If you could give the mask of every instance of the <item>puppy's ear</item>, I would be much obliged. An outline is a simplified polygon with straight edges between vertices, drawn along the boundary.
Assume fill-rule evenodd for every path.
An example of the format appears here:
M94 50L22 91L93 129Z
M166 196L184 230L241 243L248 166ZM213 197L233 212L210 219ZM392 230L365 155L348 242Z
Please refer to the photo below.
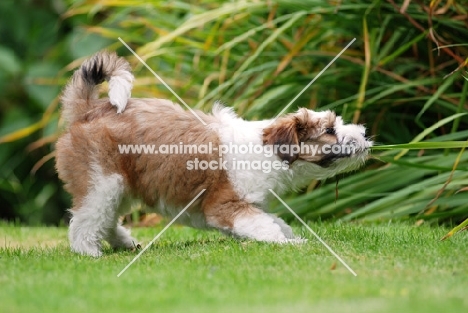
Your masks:
M304 136L308 133L307 129L309 125L308 117L308 113L306 109L302 109L298 112L278 119L271 125L263 130L263 145L270 145L274 146L275 151L278 157L283 161L287 161L291 164L298 159L299 155L300 142L302 141Z

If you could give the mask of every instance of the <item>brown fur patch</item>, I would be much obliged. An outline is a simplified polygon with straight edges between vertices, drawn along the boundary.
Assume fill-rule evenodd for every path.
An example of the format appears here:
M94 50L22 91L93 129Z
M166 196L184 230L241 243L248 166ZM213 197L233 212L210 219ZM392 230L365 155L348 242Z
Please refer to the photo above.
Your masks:
M312 162L319 162L322 156L316 155L312 156L304 154L292 152L291 146L312 145L316 145L321 146L325 144L332 144L336 143L336 136L325 133L327 128L333 128L336 118L335 113L329 111L326 117L319 119L312 116L307 109L300 109L297 113L293 113L279 118L271 125L264 130L263 135L263 143L266 145L280 146L285 145L289 146L290 153L282 153L278 151L277 155L284 161L288 161L290 165L299 158L305 160Z

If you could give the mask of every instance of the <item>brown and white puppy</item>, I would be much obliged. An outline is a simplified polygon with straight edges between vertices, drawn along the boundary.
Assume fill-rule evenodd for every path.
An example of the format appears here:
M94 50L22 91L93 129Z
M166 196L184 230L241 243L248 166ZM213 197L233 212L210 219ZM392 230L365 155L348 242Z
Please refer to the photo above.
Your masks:
M132 199L140 199L150 208L168 217L174 217L205 188L203 193L177 221L198 228L215 228L238 237L270 242L298 242L300 238L295 237L290 227L276 216L264 212L271 189L279 193L304 186L313 179L324 179L340 173L356 169L364 163L372 142L366 139L364 126L358 125L347 125L331 111L317 112L305 109L273 120L251 122L241 119L229 108L216 104L211 115L196 111L198 117L167 100L130 98L133 79L128 62L114 54L102 51L83 63L64 90L62 117L68 127L56 144L56 165L59 176L65 183L65 188L73 197L72 218L69 231L72 251L96 257L101 255L101 241L106 240L114 247L134 248L136 241L118 221L119 216L127 212ZM105 80L109 80L109 98L98 99L97 86ZM172 153L160 148L169 146L181 149ZM340 150L344 145L353 149ZM184 145L191 145L186 151Z

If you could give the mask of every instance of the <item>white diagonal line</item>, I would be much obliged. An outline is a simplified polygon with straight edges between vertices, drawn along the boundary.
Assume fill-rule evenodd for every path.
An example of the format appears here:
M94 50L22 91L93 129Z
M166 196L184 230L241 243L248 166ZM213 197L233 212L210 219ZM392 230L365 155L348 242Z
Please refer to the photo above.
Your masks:
M178 96L176 92L155 72L151 69L143 59L122 39L118 37L119 41L145 66L169 91L191 112L202 124L206 126L207 125L199 116L195 111L188 106L182 98Z
M166 225L155 237L151 242L147 244L143 250L116 276L119 277L137 260L154 242L172 225L190 206L192 204L197 200L206 189L203 189L190 203L171 220L171 222Z
M351 267L349 267L345 261L331 249L331 247L326 244L306 223L282 200L272 189L269 189L270 192L288 209L310 232L327 248L330 252L332 254L355 276L357 276L357 275Z
M281 112L277 114L277 116L270 122L272 123L288 109L290 105L296 101L304 91L310 87L321 75L325 71L338 59L345 50L349 48L349 46L357 39L355 38L335 56L335 58L330 61L311 81L311 82L298 93L295 98L294 98L285 106Z

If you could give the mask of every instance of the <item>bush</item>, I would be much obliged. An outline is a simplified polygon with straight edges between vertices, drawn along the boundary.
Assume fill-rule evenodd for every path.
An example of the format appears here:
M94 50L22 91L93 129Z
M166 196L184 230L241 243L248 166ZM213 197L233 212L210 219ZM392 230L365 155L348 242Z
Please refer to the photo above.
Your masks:
M468 112L466 101L468 83L464 77L468 54L467 11L456 1L445 3L434 1L428 6L415 1L404 2L408 6L402 7L394 1L335 1L313 0L289 1L189 1L137 1L133 3L103 0L99 2L79 2L68 7L59 22L70 27L59 34L46 56L46 62L31 58L45 67L35 77L53 77L53 81L36 79L31 87L43 89L23 95L32 103L27 113L16 113L23 122L14 124L16 129L37 124L41 114L49 119L26 138L9 143L1 152L7 172L0 197L7 200L10 213L2 217L20 217L27 222L31 213L44 207L64 207L66 199L54 175L51 161L46 162L32 178L27 174L37 159L53 150L51 144L57 133L57 98L49 99L70 75L69 70L78 65L84 57L105 46L131 60L137 79L133 96L160 97L178 101L119 41L119 37L137 52L190 106L208 110L214 101L220 99L247 119L259 119L271 117L278 113L355 37L355 42L289 107L288 112L303 106L314 109L334 109L348 121L365 123L377 142L387 144L423 141L467 140L468 118L455 114ZM468 182L468 158L457 149L412 151L396 156L396 152L374 153L375 158L364 171L340 178L339 197L335 200L335 185L312 182L308 189L287 197L291 206L306 218L379 219L416 217L438 221L467 217L468 207L466 192L460 191ZM9 133L16 117L3 117L3 134ZM32 153L25 153L24 147L27 142L36 142L40 148ZM32 104L39 100L39 94L52 105ZM25 158L21 165L15 163L13 156L20 155ZM274 204L274 210L283 212L280 204ZM36 221L50 222L43 216Z

